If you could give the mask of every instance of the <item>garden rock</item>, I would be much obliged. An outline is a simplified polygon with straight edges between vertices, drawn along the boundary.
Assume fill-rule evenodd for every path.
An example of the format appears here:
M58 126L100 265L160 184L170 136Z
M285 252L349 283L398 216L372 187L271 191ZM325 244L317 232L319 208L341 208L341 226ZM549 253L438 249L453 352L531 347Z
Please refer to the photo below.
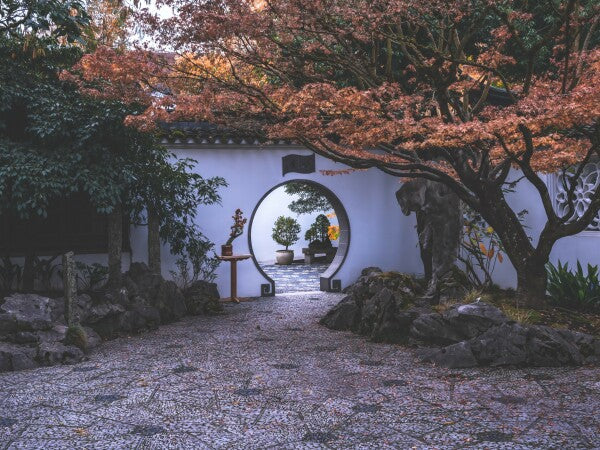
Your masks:
M118 304L111 303L104 301L91 307L86 316L86 318L82 323L89 324L94 324L99 323L106 320L114 319L118 316L125 312L125 308Z
M441 314L435 313L429 313L427 314L422 314L413 321L410 327L410 335L416 339L428 343L445 345L459 342L465 338L461 332L447 322Z
M57 342L52 343L44 343L39 346L37 357L38 362L42 365L49 366L61 364L74 364L83 360L84 356L83 351L74 346L67 345Z
M221 312L223 308L219 300L220 296L216 283L212 283L205 281L198 280L191 284L184 292L185 303L188 313L193 315L206 314Z
M46 330L52 328L52 316L51 311L53 303L49 298L34 294L14 294L5 298L4 302L0 307L0 314L7 315L16 321L17 330L22 331Z
M144 263L132 263L129 271L123 275L124 288L103 293L79 294L73 302L73 320L82 326L87 336L86 351L99 345L103 339L110 339L126 334L157 328L160 324L177 320L187 314L186 300L195 314L201 314L218 311L221 307L217 287L214 283L197 282L192 285L186 298L174 282L165 280L158 274L152 273ZM75 346L67 345L67 328L65 320L65 298L53 299L33 294L14 294L0 302L0 371L15 370L35 367L40 365L69 364L79 361L84 357L83 352Z
M86 334L87 340L87 350L90 350L97 347L101 344L102 340L98 333L95 332L92 328L88 327L83 327L84 330Z
M478 365L478 361L476 360L470 345L465 342L461 342L439 349L429 349L431 348L422 349L417 353L420 357L422 361L435 363L442 366L450 368L466 368L473 367Z
M0 372L4 372L16 370L23 370L37 367L37 364L34 359L36 355L36 350L32 348L6 343L0 342Z
M167 323L182 318L187 312L184 296L178 286L172 281L164 280L161 275L152 272L145 263L136 262L131 264L129 271L124 274L123 278L126 289L130 296L138 296L143 297L148 305L157 308L160 314L162 323Z
M37 337L39 342L62 342L65 340L67 333L67 326L60 324L56 324L50 330L37 332Z
M5 336L17 332L17 323L16 319L13 315L4 313L0 315L0 336Z
M407 275L394 273L385 273L376 268L367 268L362 271L363 275L348 291L348 295L322 318L321 323L329 328L339 330L349 330L367 336L372 340L378 342L402 342L407 339L412 321L419 315L418 308L411 308L410 299L415 298L421 290L420 285L411 277Z
M91 298L88 294L80 294L75 297L73 304L73 320L77 323L82 323L88 320L88 316L90 313L93 306L93 302ZM52 320L55 322L65 323L65 301L64 297L60 297L52 300Z
M158 327L161 322L161 318L159 310L157 308L140 303L136 303L131 306L131 312L137 316L144 321L146 327L150 329L154 329Z
M360 317L360 309L352 296L347 296L333 308L321 319L320 323L331 329L340 331L351 330L355 328L355 325Z
M417 354L422 361L434 363L449 368L462 368L480 366L515 366L526 367L563 366L600 363L600 338L567 330L559 330L544 326L527 325L514 322L495 306L479 301L468 304L455 304L442 313L432 311L431 306L418 306L423 289L418 281L408 275L379 272L368 268L353 286L347 289L348 295L321 319L321 324L336 330L347 330L361 334L376 342L400 343L405 342L430 346L418 350Z
M383 272L381 268L374 266L370 266L372 267L369 267L362 269L361 274L361 276L365 276L367 277L375 275Z
M412 324L410 334L415 339L430 343L447 344L456 343L479 335L496 325L508 322L508 318L497 308L484 302L478 301L470 304L452 306L442 314L434 313L421 315Z
M187 314L184 296L181 291L174 281L163 281L154 299L154 305L159 311L162 321L166 323L178 320Z
M420 355L422 360L435 363L449 368L483 366L526 366L533 367L566 366L597 362L600 355L600 340L592 336L565 330L558 330L545 326L530 326L512 322L495 326L478 336L468 340L439 349L421 350ZM470 351L473 357L470 361L464 357Z

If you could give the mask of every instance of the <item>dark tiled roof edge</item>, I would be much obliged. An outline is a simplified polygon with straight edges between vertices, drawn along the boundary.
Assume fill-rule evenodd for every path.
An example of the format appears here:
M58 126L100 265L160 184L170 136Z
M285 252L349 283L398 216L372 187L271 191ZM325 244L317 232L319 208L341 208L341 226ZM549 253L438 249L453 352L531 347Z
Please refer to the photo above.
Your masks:
M236 131L206 122L172 122L160 124L161 131L160 136L162 144L209 146L298 146L293 141L287 140L269 140L263 139L257 136L244 135Z

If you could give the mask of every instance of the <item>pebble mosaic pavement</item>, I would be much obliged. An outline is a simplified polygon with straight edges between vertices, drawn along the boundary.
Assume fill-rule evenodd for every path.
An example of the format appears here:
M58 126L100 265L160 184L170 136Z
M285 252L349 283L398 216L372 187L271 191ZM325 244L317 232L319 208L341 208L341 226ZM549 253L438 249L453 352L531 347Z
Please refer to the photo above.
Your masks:
M244 449L351 448L375 449L396 448L600 448L600 368L557 369L491 369L449 370L416 363L412 350L399 346L370 343L360 336L327 330L317 320L342 297L338 294L294 294L227 306L224 314L210 317L192 317L143 335L110 341L91 354L88 361L72 366L60 366L0 375L0 448L128 448L149 449L194 448Z
M309 265L295 263L291 265L279 265L273 264L265 265L261 265L262 269L275 281L275 290L277 294L292 292L298 292L319 291L320 287L320 274L324 272L330 264L326 263L314 263Z

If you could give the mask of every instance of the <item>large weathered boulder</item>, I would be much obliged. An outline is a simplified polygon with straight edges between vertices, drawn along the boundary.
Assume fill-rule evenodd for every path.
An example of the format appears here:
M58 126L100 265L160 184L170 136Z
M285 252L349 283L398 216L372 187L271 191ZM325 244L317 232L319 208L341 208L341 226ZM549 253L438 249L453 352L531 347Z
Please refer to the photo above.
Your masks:
M78 294L73 301L73 320L77 323L81 323L86 322L93 306L93 302L89 294ZM55 322L65 323L65 301L64 297L60 297L52 300L52 320Z
M455 304L442 313L434 312L431 306L422 301L423 285L409 275L382 272L376 268L366 268L355 284L346 289L347 296L330 310L321 320L321 324L336 330L347 330L364 335L376 342L408 343L432 346L418 349L418 356L424 361L452 368L483 366L558 366L600 363L600 338L567 330L557 330L550 327L519 324L509 319L499 308L481 301L465 304Z
M179 319L187 313L184 295L179 288L174 282L163 279L161 275L151 272L145 263L136 262L131 264L129 271L124 274L123 278L125 287L130 297L141 297L145 299L147 305L157 308L160 314L161 322L166 323Z
M92 328L88 327L83 327L84 330L86 334L87 340L87 349L88 351L99 346L101 344L102 340L102 339L99 334L95 332Z
M432 362L442 366L452 368L482 366L519 366L540 367L580 365L586 363L597 363L600 357L600 339L587 335L566 330L558 330L545 326L533 326L510 322L488 328L486 332L474 338L441 348L420 350L420 356L423 361Z
M164 281L153 299L153 304L159 311L163 323L175 321L185 316L187 311L185 301L183 294L175 282L171 281Z
M346 296L325 315L320 321L320 323L333 330L345 331L354 329L360 318L360 308L355 299L351 296Z
M17 330L17 323L16 319L14 315L5 313L0 313L0 337L15 333Z
M465 338L455 327L450 326L441 314L433 312L430 313L423 314L416 318L411 324L410 331L410 335L416 339L427 343L447 345L453 343L459 342Z
M465 368L474 367L479 364L474 355L469 343L463 341L443 348L426 348L420 349L417 353L423 362L431 362L444 367L453 368Z
M414 309L406 310L404 301L402 296L396 295L390 290L385 287L372 297L364 301L358 332L369 337L376 342L390 342L395 343L405 341L409 333L411 323L418 316L418 312Z
M107 301L103 301L92 306L88 311L85 320L81 323L89 324L93 324L101 322L107 320L114 320L120 315L125 312L125 308L119 304L111 303Z
M74 323L80 325L79 332L83 345L78 345L86 351L99 345L102 339L110 339L123 335L156 328L161 324L177 320L188 312L187 302L193 314L203 314L220 311L219 295L216 284L198 281L189 290L187 298L173 281L164 280L161 275L152 273L144 263L133 263L123 278L123 287L118 290L77 295L72 304ZM65 298L54 299L32 294L15 294L0 301L0 371L15 370L43 365L68 364L80 361L84 356L82 351L74 345L72 327L70 339L65 317Z
M4 315L4 322L9 321L11 317L16 323L17 330L22 331L27 331L46 330L52 328L52 310L53 302L49 298L34 294L22 294L16 293L4 299L4 303L0 307L0 314Z
M220 296L216 283L212 283L205 281L198 280L191 284L184 292L185 303L188 313L193 315L210 314L221 312L223 308L219 300Z
M413 278L407 275L391 273L384 273L375 268L368 268L362 271L363 275L354 286L347 291L348 295L321 319L322 324L332 329L341 330L349 330L367 336L372 340L378 342L402 342L407 339L412 321L419 315L418 309L410 307L410 300L420 288Z
M38 365L35 360L36 354L35 348L24 346L0 342L0 372L3 372L17 370L22 370L34 368Z
M412 338L428 343L447 344L455 343L478 336L492 327L510 321L498 308L483 302L477 301L469 304L454 305L442 314L434 313L424 314L415 319L412 324L410 333Z
M74 364L83 360L84 356L83 351L74 346L69 345L65 345L59 342L52 343L42 343L39 347L37 353L37 360L41 365L48 366L63 364Z

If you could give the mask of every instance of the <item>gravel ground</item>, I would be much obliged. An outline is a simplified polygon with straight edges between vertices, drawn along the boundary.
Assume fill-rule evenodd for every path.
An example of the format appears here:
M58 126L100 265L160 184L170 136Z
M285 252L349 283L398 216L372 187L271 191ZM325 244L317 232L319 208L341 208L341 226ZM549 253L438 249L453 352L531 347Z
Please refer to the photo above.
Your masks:
M318 319L341 298L339 294L310 294L278 296L226 307L224 315L189 318L147 334L108 342L90 355L89 361L73 366L43 368L25 372L0 374L0 448L234 448L371 448L600 448L600 368L514 370L508 369L447 370L417 363L411 350L398 346L372 343L349 333L335 332L318 325Z

